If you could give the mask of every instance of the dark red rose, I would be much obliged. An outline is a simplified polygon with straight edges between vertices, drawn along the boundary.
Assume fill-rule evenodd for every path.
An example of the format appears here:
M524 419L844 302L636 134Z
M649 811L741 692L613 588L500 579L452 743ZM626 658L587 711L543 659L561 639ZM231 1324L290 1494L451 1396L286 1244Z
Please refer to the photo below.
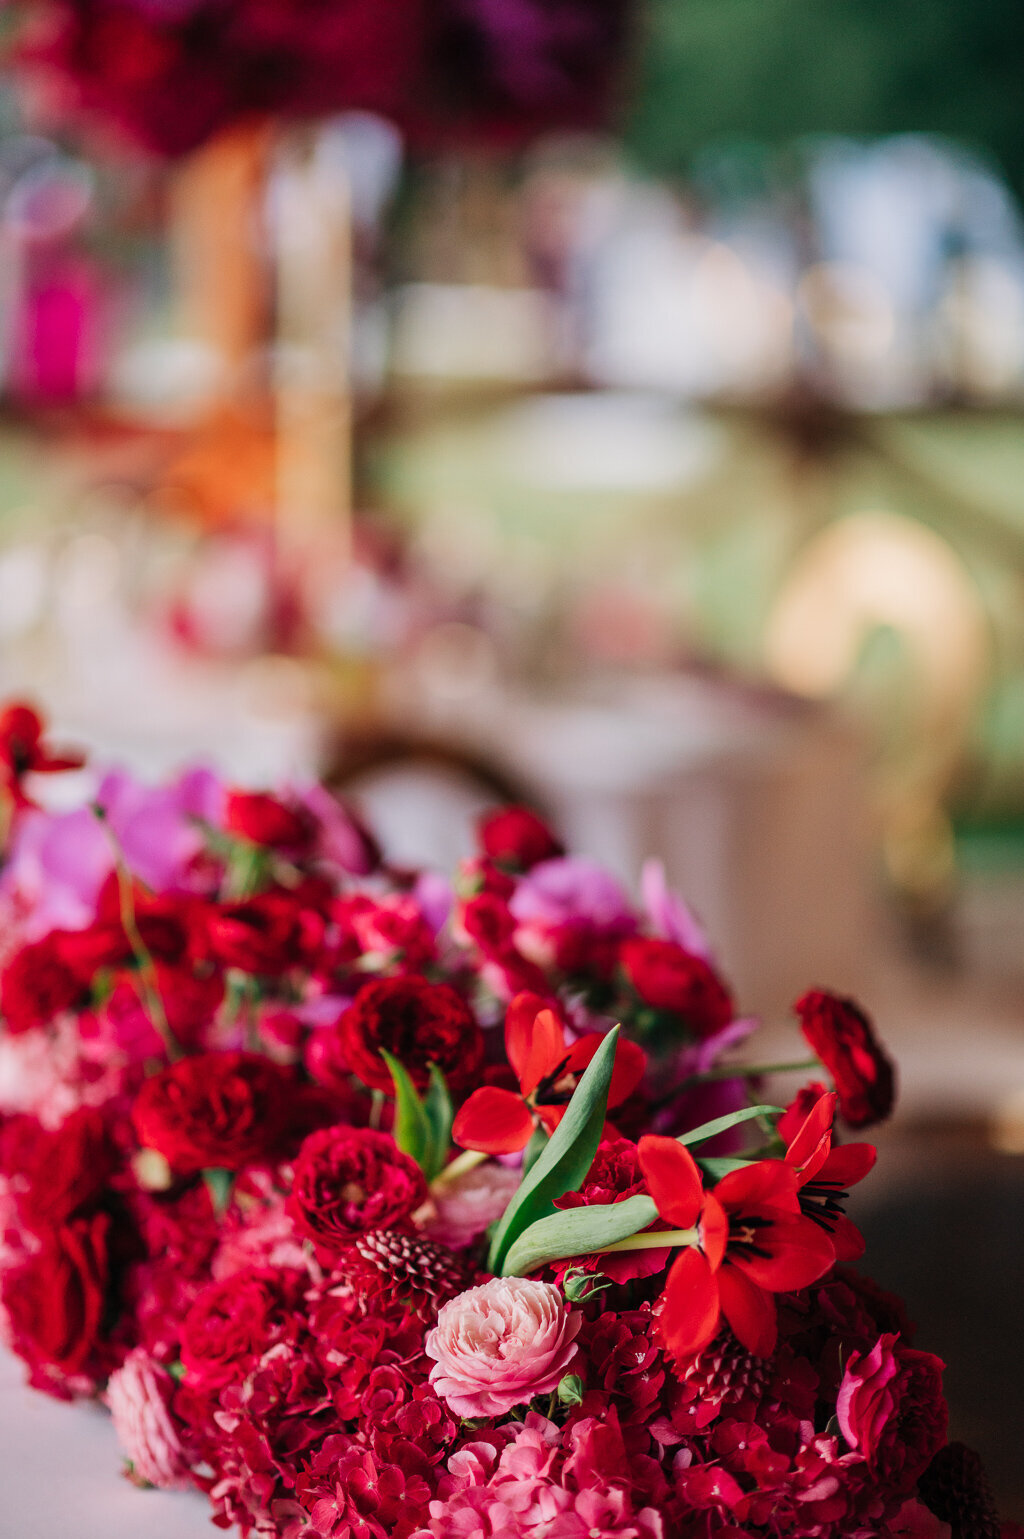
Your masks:
M12 1341L16 1351L31 1365L48 1364L70 1374L83 1370L100 1341L108 1284L108 1214L100 1213L43 1232L41 1247L29 1260L3 1277L2 1298L9 1315Z
M854 1002L820 990L812 990L801 997L794 1005L804 1036L833 1078L842 1116L851 1128L861 1128L885 1119L892 1111L895 1093L895 1078L893 1066L879 1042L869 1019Z
M282 1272L269 1269L253 1268L212 1283L201 1290L184 1317L181 1334L181 1358L189 1386L204 1391L215 1390L234 1380L240 1381L252 1364L281 1333L287 1300L282 1288Z
M259 975L276 976L305 961L319 947L325 928L322 916L304 903L298 893L272 891L235 903L222 904L212 909L209 919L209 944L212 955L224 966Z
M324 1248L335 1251L368 1230L398 1226L418 1208L427 1196L426 1181L417 1163L398 1149L390 1135L342 1125L312 1133L304 1142L297 1159L288 1211L302 1232Z
M895 1334L882 1334L869 1352L849 1356L836 1404L838 1424L848 1445L863 1456L872 1474L896 1493L909 1493L946 1440L948 1413L942 1390L943 1361L931 1354L902 1346Z
M80 977L62 957L62 932L53 933L24 947L11 958L0 973L0 1003L7 1028L13 1035L48 1024L63 1011L74 1008L84 1002L85 990Z
M300 851L309 847L314 831L312 819L301 811L290 808L275 797L268 794L236 790L227 792L225 804L225 826L228 832L259 845L289 851Z
M19 1212L28 1226L38 1231L59 1227L75 1217L82 1217L101 1195L116 1165L116 1155L100 1112L91 1108L80 1108L72 1113L57 1130L51 1132L38 1127L36 1135L22 1152L24 1186L19 1182L15 1189Z
M236 1170L251 1162L271 1155L286 1123L289 1074L264 1056L242 1052L210 1052L181 1060L145 1082L134 1104L132 1118L140 1143L161 1153L178 1174L190 1174L211 1166Z
M535 812L524 806L512 805L490 814L483 819L479 826L479 838L482 849L491 860L518 870L527 870L542 861L562 855L564 848L546 824Z
M697 1036L704 1038L714 1035L734 1018L734 1003L728 990L708 963L671 940L631 937L622 942L620 960L630 982L642 1000L653 1008L679 1015Z
M436 1063L451 1084L459 1088L473 1078L484 1056L482 1034L465 1000L448 984L432 984L418 976L377 979L365 985L339 1022L341 1048L350 1070L371 1089L393 1092L392 1076L380 1053L382 1048L400 1061L420 1089L429 1083L429 1064Z

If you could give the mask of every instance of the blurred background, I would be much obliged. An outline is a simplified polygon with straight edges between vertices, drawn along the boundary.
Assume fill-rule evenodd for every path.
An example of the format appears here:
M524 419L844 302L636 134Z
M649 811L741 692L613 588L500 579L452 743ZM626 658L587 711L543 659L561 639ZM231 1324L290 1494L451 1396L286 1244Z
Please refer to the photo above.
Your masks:
M655 852L704 918L745 1005L765 1015L767 1049L794 1057L789 1002L811 983L858 995L901 1064L903 1099L860 1213L876 1280L911 1294L924 1344L948 1357L954 1434L981 1448L1007 1515L1024 1518L1017 1428L1024 1417L1024 1344L1016 1321L1024 1265L1024 484L1024 12L1009 0L543 0L0 0L0 694L35 700L63 739L156 777L200 757L246 785L321 774L359 797L396 858L449 864L469 849L475 815L501 798L533 802L569 841L631 881Z

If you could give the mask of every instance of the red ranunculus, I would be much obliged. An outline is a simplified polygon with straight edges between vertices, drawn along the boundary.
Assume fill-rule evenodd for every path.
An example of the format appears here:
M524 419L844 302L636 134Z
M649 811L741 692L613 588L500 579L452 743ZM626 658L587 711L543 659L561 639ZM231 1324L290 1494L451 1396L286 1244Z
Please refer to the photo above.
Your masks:
M326 1250L336 1250L368 1230L393 1227L405 1221L426 1199L426 1181L418 1165L398 1148L390 1135L342 1125L314 1132L304 1141L296 1162L289 1211L301 1231Z
M288 807L276 797L263 793L234 790L227 792L225 803L225 826L228 832L259 845L289 851L302 851L310 845L314 831L313 821L308 814Z
M271 891L234 903L222 904L211 910L208 925L210 952L224 967L233 967L252 974L276 976L307 960L321 942L325 926L322 916L303 902L300 894L282 891Z
M131 1116L141 1145L158 1150L178 1174L190 1174L211 1166L235 1170L272 1153L286 1121L289 1075L269 1059L247 1052L211 1052L183 1059L146 1081L136 1100Z
M511 805L486 816L479 825L479 836L482 849L490 859L518 870L526 870L543 861L564 854L564 848L544 821L528 807Z
M933 1354L902 1346L897 1335L882 1334L870 1352L850 1355L837 1398L837 1418L845 1440L864 1457L873 1475L897 1492L909 1494L946 1440L948 1413L942 1390L943 1362Z
M284 1313L285 1297L282 1291L282 1270L254 1268L208 1284L197 1296L184 1318L181 1334L181 1360L186 1372L188 1385L204 1392L217 1389L234 1380L241 1380L255 1359L266 1350Z
M40 1128L24 1155L22 1171L26 1184L15 1189L20 1215L33 1230L42 1231L60 1226L77 1216L83 1216L103 1191L117 1159L102 1114L93 1108L81 1108L71 1113L57 1130L49 1131Z
M678 1015L695 1034L702 1038L710 1037L730 1023L734 1016L733 1000L727 988L707 962L671 940L631 937L622 942L620 960L630 982L642 1000L651 1007Z
M895 1092L895 1078L893 1066L880 1044L869 1019L854 1002L820 990L812 990L801 997L794 1006L805 1038L833 1077L841 1114L851 1128L860 1128L885 1119L891 1113Z
M103 1212L43 1232L39 1249L22 1265L3 1278L2 1299L9 1316L12 1342L16 1351L32 1365L51 1365L66 1373L82 1372L100 1341L108 1284L108 1233L111 1219Z
M0 973L0 1005L8 1031L17 1034L49 1023L58 1015L82 1002L86 991L80 976L62 956L62 933L55 932L24 947L11 958Z
M341 1047L350 1070L370 1088L389 1092L394 1089L390 1071L380 1055L382 1048L400 1061L420 1089L429 1083L429 1065L434 1062L453 1086L460 1087L472 1079L479 1069L483 1053L482 1034L465 1000L449 984L433 984L418 976L377 979L365 985L339 1021Z

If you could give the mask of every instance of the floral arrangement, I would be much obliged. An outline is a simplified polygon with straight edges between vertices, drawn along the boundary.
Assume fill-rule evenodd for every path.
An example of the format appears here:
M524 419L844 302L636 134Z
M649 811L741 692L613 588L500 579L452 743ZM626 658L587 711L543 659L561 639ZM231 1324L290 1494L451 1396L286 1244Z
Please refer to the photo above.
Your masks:
M61 114L104 120L159 156L179 156L195 148L219 130L243 118L271 114L306 117L359 108L389 116L434 146L455 135L519 140L550 127L591 127L605 118L626 37L628 0L310 0L6 0L6 7L20 22L13 58L47 84L51 104Z
M78 809L52 814L32 804L40 772L68 769L27 706L0 715L0 792L8 808L0 979L0 1294L3 1332L38 1390L107 1403L135 1483L205 1491L217 1525L281 1539L584 1539L755 1539L1004 1538L975 1455L948 1439L940 1360L914 1345L902 1304L852 1269L864 1245L843 1204L876 1158L870 1144L838 1139L888 1114L893 1071L867 1017L852 1003L815 989L795 1005L814 1060L785 1109L758 1098L765 1066L743 1067L734 1055L756 1024L740 1016L697 921L651 863L639 909L602 869L566 854L536 814L510 807L483 820L478 852L448 881L388 864L352 811L316 785L269 795L232 789L198 770L159 790L107 774Z

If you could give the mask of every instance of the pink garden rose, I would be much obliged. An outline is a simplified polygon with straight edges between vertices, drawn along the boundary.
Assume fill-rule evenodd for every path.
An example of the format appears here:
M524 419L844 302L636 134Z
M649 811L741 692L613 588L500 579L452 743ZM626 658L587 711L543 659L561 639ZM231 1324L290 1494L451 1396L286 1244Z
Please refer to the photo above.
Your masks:
M436 1327L426 1338L425 1351L436 1363L429 1376L437 1392L458 1415L469 1418L503 1415L514 1407L555 1390L576 1357L575 1339L583 1322L580 1313L566 1310L561 1293L551 1284L515 1277L496 1278L460 1294L441 1309Z
M109 1380L106 1397L120 1445L131 1466L131 1478L137 1482L163 1488L181 1488L187 1484L187 1464L169 1406L174 1381L149 1356L143 1348L135 1348Z
M436 1186L432 1193L435 1215L427 1220L426 1229L431 1238L453 1249L461 1249L483 1234L496 1219L500 1218L520 1183L522 1170L504 1166L495 1161L489 1161Z

